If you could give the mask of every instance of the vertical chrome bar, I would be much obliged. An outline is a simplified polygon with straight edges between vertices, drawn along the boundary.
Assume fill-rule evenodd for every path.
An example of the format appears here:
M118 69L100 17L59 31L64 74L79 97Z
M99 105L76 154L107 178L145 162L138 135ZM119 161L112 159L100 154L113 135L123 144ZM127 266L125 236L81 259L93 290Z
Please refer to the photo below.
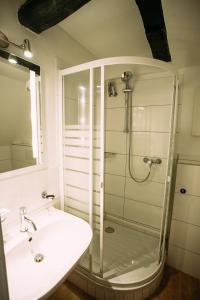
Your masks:
M65 99L64 95L65 91L64 86L64 77L59 71L58 82L58 116L59 124L58 122L59 142L59 185L61 209L64 210L64 201L65 203L64 194L64 146L63 139L65 127L65 104L64 99Z
M104 108L105 104L104 103L104 97L105 89L104 84L105 86L104 80L105 82L104 75L104 66L101 66L101 103L100 114L101 118L100 133L100 179L100 276L103 277L103 251L104 225L104 133L105 135L104 130L105 125L104 122L105 117L104 114Z
M89 223L91 227L91 228L93 232L93 143L94 119L94 73L93 68L90 68L90 83L89 81L90 86L89 105ZM92 272L92 242L89 248L89 268L90 272Z
M130 132L129 131L129 94L128 92L124 92L125 100L125 105L124 120L124 130L122 130L126 133Z
M172 174L173 162L175 143L176 125L177 121L178 105L178 84L179 84L177 76L175 76L173 86L173 99L171 111L171 120L170 131L169 142L168 157L166 171L165 190L164 195L163 208L162 221L160 234L159 253L159 263L161 261L165 247L165 239L167 228L167 223L169 212L170 191L171 187L171 178Z

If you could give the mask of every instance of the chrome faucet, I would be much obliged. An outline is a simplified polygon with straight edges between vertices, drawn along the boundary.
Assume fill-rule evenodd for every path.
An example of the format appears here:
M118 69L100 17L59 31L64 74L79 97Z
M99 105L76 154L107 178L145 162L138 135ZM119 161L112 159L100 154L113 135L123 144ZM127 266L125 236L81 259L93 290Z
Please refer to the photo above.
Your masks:
M26 206L25 208L24 206L19 208L20 220L20 230L21 232L25 232L29 231L29 227L28 224L30 224L36 232L37 230L37 228L35 224L32 220L27 217L27 211Z

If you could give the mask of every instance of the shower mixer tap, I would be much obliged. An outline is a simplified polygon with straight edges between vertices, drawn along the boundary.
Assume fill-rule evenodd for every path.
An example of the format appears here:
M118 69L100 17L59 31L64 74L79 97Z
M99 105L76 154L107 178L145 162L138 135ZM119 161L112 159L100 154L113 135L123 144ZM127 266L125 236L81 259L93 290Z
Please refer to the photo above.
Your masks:
M143 162L149 164L149 165L156 164L161 164L162 162L163 161L159 158L154 158L144 157L143 160Z

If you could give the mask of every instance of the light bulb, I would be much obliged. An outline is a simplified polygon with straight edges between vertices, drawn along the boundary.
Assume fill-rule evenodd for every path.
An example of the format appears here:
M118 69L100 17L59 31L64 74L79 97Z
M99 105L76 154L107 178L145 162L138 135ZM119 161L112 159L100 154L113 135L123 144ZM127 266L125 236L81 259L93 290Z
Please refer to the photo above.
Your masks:
M24 56L30 58L34 55L33 54L31 50L30 43L28 39L25 39L23 45L24 52Z
M25 50L24 52L24 56L28 58L32 58L33 56L32 52L28 50Z
M10 54L8 58L8 61L13 64L17 64L17 59L14 55Z

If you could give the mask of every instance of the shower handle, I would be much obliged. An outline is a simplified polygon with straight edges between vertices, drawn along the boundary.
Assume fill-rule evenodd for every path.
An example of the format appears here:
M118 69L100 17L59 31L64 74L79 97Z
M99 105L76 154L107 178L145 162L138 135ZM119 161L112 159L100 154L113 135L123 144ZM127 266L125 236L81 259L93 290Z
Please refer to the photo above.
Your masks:
M162 162L163 161L159 158L154 158L144 157L143 160L143 162L149 164L149 165L156 164L161 164Z
M125 102L125 108L124 123L124 132L127 133L129 132L128 123L128 100L126 97Z
M130 100L129 96L129 92L132 92L132 90L128 89L124 89L123 91L125 94L125 107L124 122L124 130L122 130L126 133L128 133L130 131L129 124L129 100L130 102L129 98Z

